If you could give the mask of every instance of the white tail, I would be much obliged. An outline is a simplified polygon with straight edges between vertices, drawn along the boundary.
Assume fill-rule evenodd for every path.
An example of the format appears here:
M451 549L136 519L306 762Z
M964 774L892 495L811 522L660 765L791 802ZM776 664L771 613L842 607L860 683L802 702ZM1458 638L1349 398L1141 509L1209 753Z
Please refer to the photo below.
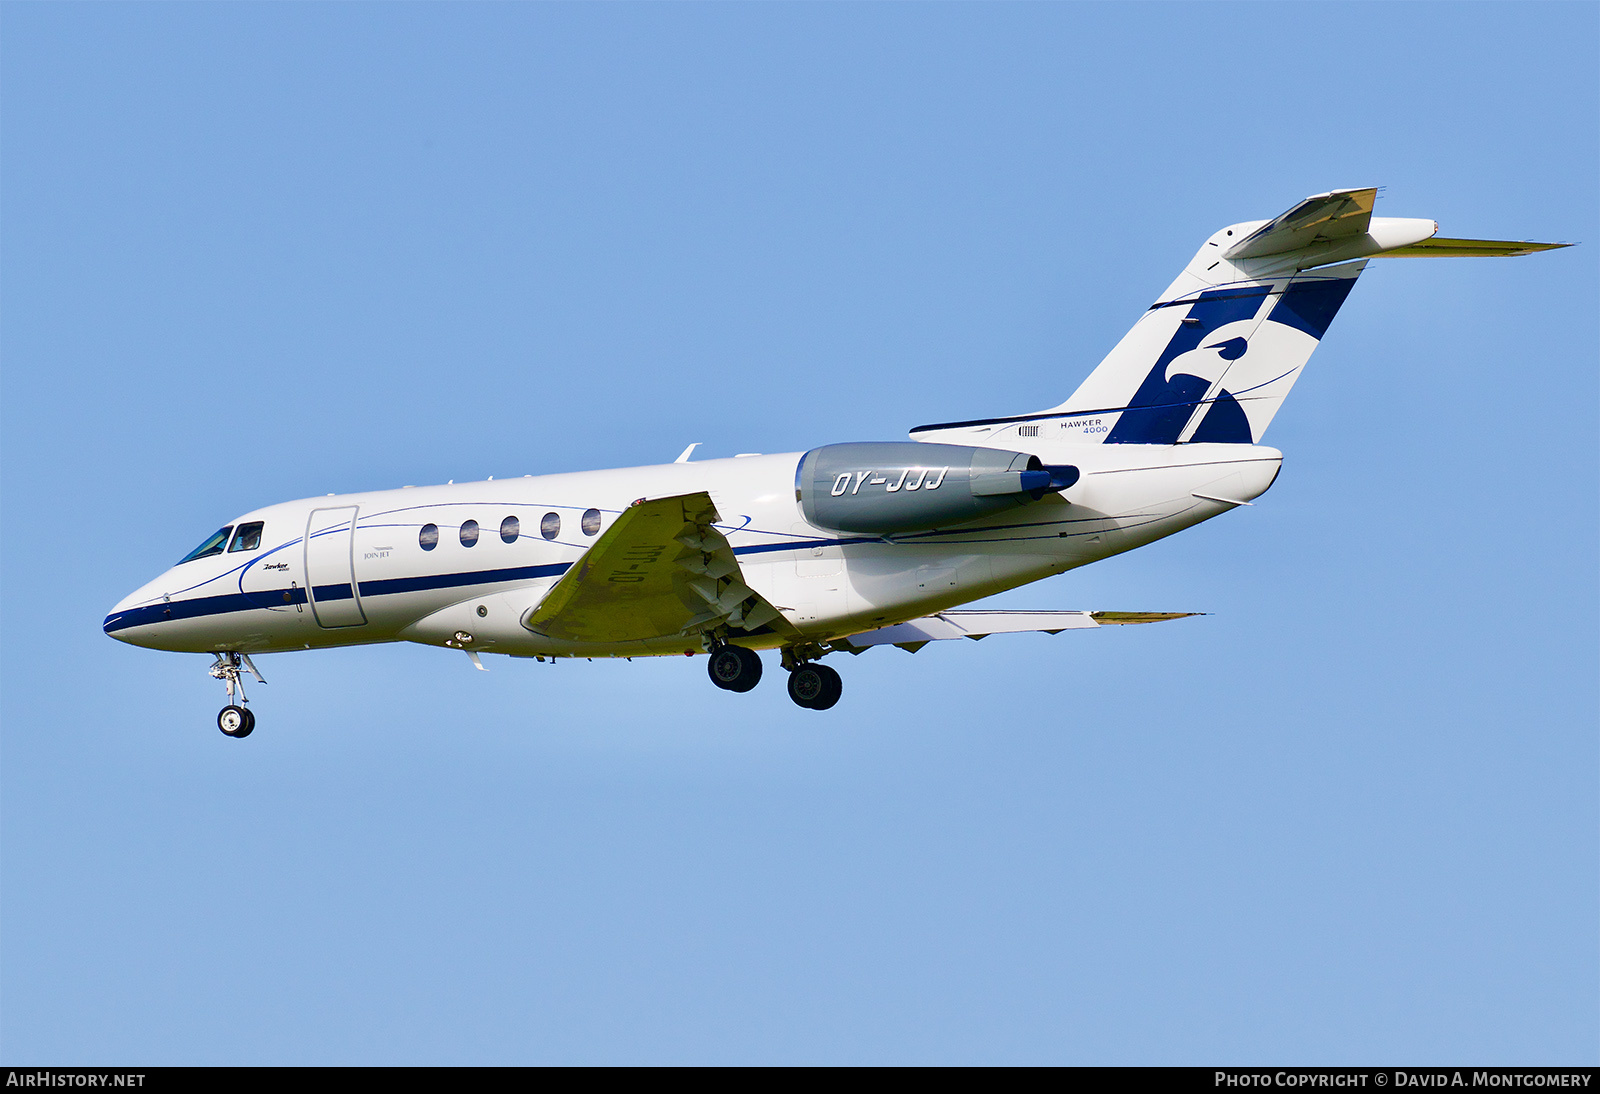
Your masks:
M1185 269L1064 404L1036 414L917 427L911 435L919 441L972 439L974 431L1042 436L1054 439L1143 444L1258 443L1371 256L1521 255L1565 244L1437 239L1435 221L1372 217L1376 188L1336 191L1308 198L1275 219L1231 225L1210 237Z

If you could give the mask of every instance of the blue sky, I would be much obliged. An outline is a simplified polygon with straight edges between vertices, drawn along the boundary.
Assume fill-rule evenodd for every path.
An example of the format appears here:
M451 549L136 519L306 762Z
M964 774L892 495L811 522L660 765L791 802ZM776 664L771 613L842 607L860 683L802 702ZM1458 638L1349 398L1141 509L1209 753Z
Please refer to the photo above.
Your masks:
M1593 5L7 5L0 9L1 419L0 1055L9 1063L1594 1063L1600 1020L1600 797L1597 793L1597 292L1600 10ZM740 697L710 688L699 661L471 666L442 650L396 646L268 657L253 738L223 739L205 659L126 648L99 633L107 609L239 511L290 498L418 483L664 462L695 440L705 456L899 437L918 423L1035 410L1062 401L1212 231L1331 188L1381 184L1379 215L1433 217L1446 235L1583 241L1582 247L1518 260L1377 262L1352 295L1266 439L1287 453L1281 479L1257 504L1153 546L1003 597L1010 606L1211 612L1169 625L875 651L844 664L845 700L826 717L795 709L772 683Z

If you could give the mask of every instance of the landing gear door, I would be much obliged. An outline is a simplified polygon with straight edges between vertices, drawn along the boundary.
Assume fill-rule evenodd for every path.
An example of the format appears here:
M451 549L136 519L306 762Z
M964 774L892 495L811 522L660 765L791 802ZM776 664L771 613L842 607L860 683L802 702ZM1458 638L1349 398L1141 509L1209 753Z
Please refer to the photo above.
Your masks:
M309 515L305 539L305 577L313 613L319 625L326 628L363 626L367 621L362 611L353 566L353 534L358 507L317 509Z

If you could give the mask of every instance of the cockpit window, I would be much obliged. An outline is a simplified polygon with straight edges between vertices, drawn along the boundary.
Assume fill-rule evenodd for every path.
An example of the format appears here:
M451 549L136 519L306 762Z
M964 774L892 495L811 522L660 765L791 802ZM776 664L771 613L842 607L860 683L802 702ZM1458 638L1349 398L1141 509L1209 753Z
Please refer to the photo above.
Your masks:
M233 530L232 526L225 526L209 537L198 547L179 560L179 565L190 561L223 553Z
M238 526L228 550L230 552L253 551L259 548L264 526L264 522L249 522Z

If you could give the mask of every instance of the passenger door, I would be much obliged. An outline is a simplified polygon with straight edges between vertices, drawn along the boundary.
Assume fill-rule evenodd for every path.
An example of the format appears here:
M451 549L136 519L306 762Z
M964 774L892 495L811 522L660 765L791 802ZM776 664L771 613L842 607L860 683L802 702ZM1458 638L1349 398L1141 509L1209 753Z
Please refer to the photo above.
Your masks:
M305 577L312 609L318 624L325 628L353 627L366 624L354 575L353 550L353 535L358 506L313 510L308 519L305 541Z

